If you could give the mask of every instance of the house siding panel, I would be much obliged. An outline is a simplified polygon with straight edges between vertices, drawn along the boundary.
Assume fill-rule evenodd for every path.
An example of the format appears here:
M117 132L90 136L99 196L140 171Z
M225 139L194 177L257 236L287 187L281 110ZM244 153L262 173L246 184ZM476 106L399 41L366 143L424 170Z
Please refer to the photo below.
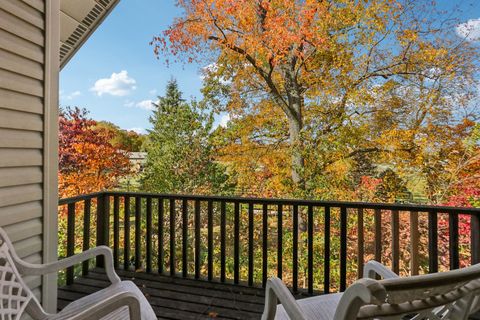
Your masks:
M44 186L45 180L44 165L45 128L46 100L47 55L45 51L47 38L45 32L47 24L45 22L46 0L1 0L0 5L0 224L10 236L19 256L32 263L42 263L44 255L44 207L45 195ZM33 290L36 295L41 298L42 277L27 277L26 282Z

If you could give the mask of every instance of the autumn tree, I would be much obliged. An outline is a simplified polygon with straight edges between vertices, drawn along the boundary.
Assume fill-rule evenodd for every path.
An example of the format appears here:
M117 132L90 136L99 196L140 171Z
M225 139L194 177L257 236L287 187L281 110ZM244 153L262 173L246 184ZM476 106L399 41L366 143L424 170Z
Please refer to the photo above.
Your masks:
M88 118L88 112L84 109L75 108L71 109L61 110L59 118L59 191L60 197L65 197L72 196L110 189L118 184L118 179L128 174L130 169L130 163L128 157L125 152L114 147L110 142L113 137L112 132L103 128L98 127L96 121Z
M137 132L130 130L125 130L114 124L106 121L98 121L96 127L97 128L102 128L108 130L112 132L112 138L110 142L114 147L125 151L132 152L141 152L146 139L146 135L137 133Z
M227 94L223 105L224 110L241 115L247 114L262 101L270 99L286 120L286 133L289 139L288 152L291 156L291 178L296 189L307 190L318 183L307 183L339 160L354 156L360 152L381 153L388 149L362 136L374 116L380 117L388 111L397 94L405 98L421 97L413 105L402 105L420 127L425 125L427 117L437 118L445 110L447 90L469 93L473 79L476 53L471 45L453 35L454 20L443 19L439 11L428 2L407 0L349 1L294 1L290 0L232 1L228 0L204 1L182 0L177 3L185 11L162 35L154 38L155 52L170 53L182 59L208 61L215 67L207 69L205 97L215 96L217 90ZM357 138L341 150L331 146L332 137ZM404 132L401 142L407 144L416 135ZM397 145L391 151L407 149L411 146Z
M189 103L184 100L175 80L171 80L167 85L165 96L160 97L153 114L150 119L153 128L149 131L146 149L148 154L142 184L144 190L157 192L215 194L228 192L228 178L224 167L214 161L213 154L213 147L210 141L210 134L213 124L213 117L211 113L207 113L194 101Z

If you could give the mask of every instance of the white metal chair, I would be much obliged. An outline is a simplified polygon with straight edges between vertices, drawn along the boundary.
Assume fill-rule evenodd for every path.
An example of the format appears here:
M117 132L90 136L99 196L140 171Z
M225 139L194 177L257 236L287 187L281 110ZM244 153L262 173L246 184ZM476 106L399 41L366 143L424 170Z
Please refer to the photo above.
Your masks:
M1 242L0 249L0 320L18 320L25 313L35 320L74 320L93 319L111 320L115 319L146 320L157 320L154 312L143 294L131 281L121 281L113 268L113 259L110 247L102 246L91 249L74 256L55 262L40 265L36 265L24 262L16 254L14 248L5 231L0 227L0 238ZM53 273L99 255L103 255L105 260L105 270L111 285L106 288L75 301L66 306L63 310L56 314L46 313L34 295L22 279L22 276L35 275L41 275Z
M380 319L445 320L466 320L473 310L474 298L480 291L480 264L462 269L439 273L406 277L400 277L377 261L370 261L364 267L364 278L356 281L343 293L328 294L302 299L296 301L283 282L277 278L272 278L267 281L266 292L266 301L262 320L280 319L309 320L313 319L324 320ZM380 276L383 280L374 280L376 275ZM280 302L277 307L277 298Z

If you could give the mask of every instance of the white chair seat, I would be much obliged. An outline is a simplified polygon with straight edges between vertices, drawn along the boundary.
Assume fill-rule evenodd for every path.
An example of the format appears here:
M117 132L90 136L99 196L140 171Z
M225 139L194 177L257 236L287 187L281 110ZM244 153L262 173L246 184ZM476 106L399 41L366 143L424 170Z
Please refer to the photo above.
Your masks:
M110 285L110 286L87 296L72 302L56 315L55 320L67 319L72 315L77 314L80 310L84 310L92 305L121 292L131 292L137 297L140 303L141 315L141 320L155 320L157 319L153 310L143 294L133 282L129 281L123 281L118 283ZM102 320L112 320L119 319L117 320L129 319L129 312L128 307L123 307L102 318Z
M268 279L266 287L265 307L262 320L286 319L297 320L347 320L368 319L401 320L407 316L415 315L411 320L467 320L472 311L477 310L477 302L473 300L480 295L480 264L446 272L427 274L401 278L387 267L376 261L369 261L364 267L364 278L357 280L346 289L343 293L324 295L304 299L296 300L281 279L274 277ZM375 279L378 274L383 280ZM281 305L276 304L279 300Z
M298 300L296 300L302 311L308 319L325 320L330 320L334 318L334 315L340 300L343 294L341 293L336 293L334 294L328 294L311 297ZM275 319L282 320L289 320L290 318L287 314L282 304L278 304Z

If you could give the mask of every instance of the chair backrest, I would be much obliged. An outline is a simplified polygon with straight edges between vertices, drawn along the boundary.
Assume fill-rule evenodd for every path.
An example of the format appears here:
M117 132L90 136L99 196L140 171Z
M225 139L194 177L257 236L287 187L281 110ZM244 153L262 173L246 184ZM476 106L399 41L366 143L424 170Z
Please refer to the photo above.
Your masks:
M460 320L468 318L474 296L480 292L480 263L467 268L439 273L383 280L361 279L357 281L345 291L339 304L335 318L344 320L357 319L401 319L406 315L416 315L410 319L447 320Z
M32 316L42 316L46 314L28 286L27 286L17 268L19 260L21 261L15 252L12 244L5 231L0 227L0 320L19 320L25 311Z

